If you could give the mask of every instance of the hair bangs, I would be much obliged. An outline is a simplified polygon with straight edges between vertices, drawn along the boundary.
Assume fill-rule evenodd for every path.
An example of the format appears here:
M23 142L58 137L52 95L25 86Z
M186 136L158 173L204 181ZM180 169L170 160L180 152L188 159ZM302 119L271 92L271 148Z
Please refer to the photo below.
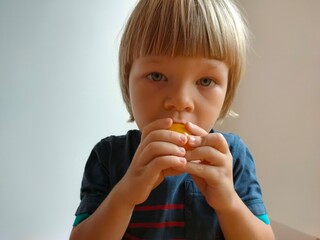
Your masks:
M145 11L152 11L142 19L134 29L138 29L136 37L131 39L133 48L131 48L133 52L130 54L133 59L143 56L152 55L184 56L212 58L214 59L226 61L226 63L232 65L235 54L232 50L236 49L229 37L225 36L227 32L221 28L222 23L217 15L212 15L204 5L203 1L175 1L169 0L163 2L161 8L156 6L149 9L145 9Z

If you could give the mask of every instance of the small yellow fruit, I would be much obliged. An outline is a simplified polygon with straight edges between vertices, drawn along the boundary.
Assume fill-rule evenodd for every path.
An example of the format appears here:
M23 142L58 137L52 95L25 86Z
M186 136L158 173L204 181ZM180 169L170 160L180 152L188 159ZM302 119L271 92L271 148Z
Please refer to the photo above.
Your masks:
M174 123L173 123L171 127L168 129L179 133L181 133L187 136L190 135L191 135L187 130L184 124ZM192 148L187 144L186 143L183 147L187 150L191 150Z
M185 125L183 124L175 123L168 129L170 130L181 133L186 135L190 135L190 134L186 129Z

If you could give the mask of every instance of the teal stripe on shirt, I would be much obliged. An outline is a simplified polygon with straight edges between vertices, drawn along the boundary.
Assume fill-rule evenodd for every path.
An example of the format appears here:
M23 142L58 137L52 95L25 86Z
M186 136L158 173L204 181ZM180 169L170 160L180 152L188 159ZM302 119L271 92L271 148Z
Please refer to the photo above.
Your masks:
M81 214L77 215L75 220L73 224L74 227L78 225L84 220L90 216L90 214L86 213ZM266 224L269 225L270 223L269 219L267 214L262 214L264 215L258 215L257 218L258 218Z
M86 213L81 214L77 215L73 224L73 227L76 227L78 225L84 220L90 216L90 214Z
M264 215L258 215L257 217L266 224L269 225L270 223L269 219L267 214L262 214Z

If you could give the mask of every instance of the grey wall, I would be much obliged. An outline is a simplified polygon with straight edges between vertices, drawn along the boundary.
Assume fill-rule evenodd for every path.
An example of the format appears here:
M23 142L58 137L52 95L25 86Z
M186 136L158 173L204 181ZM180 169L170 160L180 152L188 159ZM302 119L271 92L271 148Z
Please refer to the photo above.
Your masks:
M106 135L123 133L132 126L126 123L128 117L120 95L117 74L117 49L120 31L134 1L130 0L105 1L93 0L88 1L82 0L0 0L0 122L0 215L0 239L47 240L67 239L74 219L74 213L79 202L79 190L85 162L94 144Z
M320 27L320 0L282 0L278 1L248 0L239 0L245 9L252 33L252 49L250 53L246 76L241 86L234 108L240 115L238 119L227 120L222 127L224 130L237 132L244 138L251 149L256 159L258 171L270 216L276 221L309 234L320 237L320 133Z
M125 123L128 116L121 98L117 82L117 49L120 31L134 0L101 1L69 0L0 0L0 190L0 239L47 240L67 239L74 219L73 215L79 202L79 188L85 162L94 144L100 139L111 134L120 134L136 125ZM234 109L241 115L237 120L227 120L223 126L228 131L235 131L244 138L254 153L270 216L280 222L313 235L320 236L319 201L319 124L320 120L319 69L320 58L318 45L320 38L318 29L320 2L316 0L249 1L241 0L246 9L253 34L253 51L250 55L247 76L241 87Z

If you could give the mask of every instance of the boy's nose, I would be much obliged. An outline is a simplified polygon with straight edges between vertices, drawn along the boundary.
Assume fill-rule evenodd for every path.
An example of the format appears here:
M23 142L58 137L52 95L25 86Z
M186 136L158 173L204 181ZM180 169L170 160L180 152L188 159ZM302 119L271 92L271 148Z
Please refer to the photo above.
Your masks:
M192 98L192 92L186 87L181 87L177 88L172 88L167 97L165 100L164 105L165 109L169 110L173 110L181 112L183 111L192 112L194 109L194 102Z

